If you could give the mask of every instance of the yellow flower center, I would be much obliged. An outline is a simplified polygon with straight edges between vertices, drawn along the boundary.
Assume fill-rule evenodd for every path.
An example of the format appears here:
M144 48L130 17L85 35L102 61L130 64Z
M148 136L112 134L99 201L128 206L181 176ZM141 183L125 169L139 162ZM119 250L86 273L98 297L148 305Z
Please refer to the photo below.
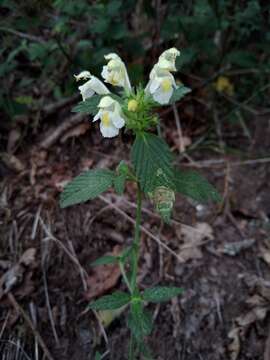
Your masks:
M138 102L134 99L130 100L129 99L128 106L128 111L136 112L135 111L137 110L138 106Z
M172 86L171 81L168 79L164 79L161 83L161 87L164 93L165 92L169 92L171 90Z
M105 127L109 127L111 122L110 121L109 113L108 112L104 112L102 115L101 120L103 124Z

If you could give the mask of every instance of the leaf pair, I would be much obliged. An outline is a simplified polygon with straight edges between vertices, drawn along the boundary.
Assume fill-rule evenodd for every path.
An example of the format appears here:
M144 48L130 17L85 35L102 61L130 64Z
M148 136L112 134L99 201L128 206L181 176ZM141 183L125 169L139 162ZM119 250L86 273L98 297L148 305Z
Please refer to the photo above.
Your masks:
M177 296L184 291L180 288L174 287L165 287L160 286L152 288L147 289L138 297L134 297L127 293L120 291L118 291L110 295L106 295L95 301L89 304L89 308L96 310L110 310L119 308L129 303L144 302L142 301L157 303L166 301L173 297Z
M127 258L131 255L132 249L133 248L129 247L125 249L124 250L119 256L107 255L105 255L97 259L93 262L90 264L93 266L106 265L111 264L115 264L120 262L123 264L126 262Z
M206 202L210 200L215 201L220 201L220 196L213 186L203 177L198 173L194 171L180 171L174 168L172 163L173 157L168 146L164 140L153 134L152 133L137 133L136 139L132 148L131 156L136 175L140 182L142 190L146 193L151 193L156 187L167 187L173 191L178 192L199 202Z

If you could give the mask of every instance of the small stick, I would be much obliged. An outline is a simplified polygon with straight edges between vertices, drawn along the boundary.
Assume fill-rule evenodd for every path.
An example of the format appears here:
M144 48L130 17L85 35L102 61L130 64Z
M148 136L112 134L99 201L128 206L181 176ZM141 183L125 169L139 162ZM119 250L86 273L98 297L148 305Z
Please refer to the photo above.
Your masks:
M141 231L145 233L148 237L155 241L159 244L175 257L181 262L182 262L185 260L180 256L163 242L157 237L154 235L143 226L140 226ZM101 196L99 196L100 199L106 203L111 205L114 210L115 210L124 217L130 222L134 225L136 224L135 220L128 215L123 211L116 205L114 204L105 197Z
M86 271L81 265L78 260L76 256L69 251L60 240L55 237L49 230L46 226L44 222L41 217L39 217L41 225L47 237L43 239L43 241L47 240L51 240L55 241L76 265L78 266L80 274L81 274L81 270L87 277L88 275ZM86 282L82 281L83 285L83 287L85 287L85 283Z
M181 153L185 151L185 145L183 139L183 134L180 119L177 107L176 106L174 102L172 105L174 115L177 128L178 135L179 137L179 153Z
M77 257L75 250L71 241L68 241L68 242L72 255L76 258L78 267L84 290L85 291L87 291L88 287L85 277L85 271L81 265Z
M32 229L31 238L31 240L34 240L36 235L39 219L42 208L42 203L38 208L37 213L36 213Z
M65 132L75 125L76 125L82 122L85 117L85 114L78 113L68 118L58 126L52 130L51 128L43 137L43 140L37 145L42 148L47 149L55 143L56 143L59 137Z
M54 359L51 354L43 340L39 333L34 326L31 320L27 314L19 304L16 300L11 292L7 294L7 296L10 302L16 311L21 314L25 321L28 325L36 337L39 344L43 350L45 355L46 355L49 360L54 360Z
M57 344L58 347L60 343L58 335L56 330L55 323L53 317L49 296L48 289L48 285L46 273L45 266L46 265L42 264L42 271L44 288L46 305L47 307L49 318L51 324L52 330L56 344Z

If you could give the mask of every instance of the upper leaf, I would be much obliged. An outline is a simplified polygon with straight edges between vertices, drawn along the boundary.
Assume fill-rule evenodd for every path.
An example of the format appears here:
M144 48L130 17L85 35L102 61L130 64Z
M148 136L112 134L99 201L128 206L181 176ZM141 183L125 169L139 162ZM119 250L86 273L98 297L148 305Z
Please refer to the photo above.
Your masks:
M142 190L145 192L151 192L156 186L157 178L162 178L162 185L166 186L173 187L173 179L174 175L172 165L172 161L173 157L168 146L164 140L153 134L143 132L145 133L138 133L132 147L131 156L133 164L135 169L136 175L140 182Z
M117 291L111 295L107 295L102 297L95 301L89 304L89 308L93 309L94 310L110 310L117 309L129 303L130 301L130 296L128 293L120 292L122 291Z
M152 330L153 323L152 319L151 314L143 309L143 304L140 302L132 302L130 312L128 316L128 325L131 331L137 340L141 340L146 336L150 334Z
M171 298L176 296L182 293L183 289L175 287L165 287L157 286L159 287L150 288L145 290L142 295L143 300L156 303L167 301Z
M185 172L177 170L175 172L175 183L176 191L193 199L201 203L207 202L211 200L217 202L221 201L221 197L215 188L202 176L198 173L194 171L187 171Z
M87 200L95 198L110 187L112 186L113 180L115 175L112 171L105 169L99 169L87 171L78 176L71 181L64 189L61 195L60 200L60 206L63 208L75 204L87 201Z
M182 85L175 89L169 103L172 104L180 100L187 94L191 92L191 89Z
M94 117L98 111L98 105L102 96L98 95L93 95L92 97L78 103L72 110L72 112L79 112L93 115Z
M114 187L117 194L122 195L124 191L125 187L125 184L127 176L124 174L119 174L121 175L117 175L114 179Z
M91 266L97 266L101 265L114 264L118 262L118 257L111 255L106 255L97 259L91 263Z

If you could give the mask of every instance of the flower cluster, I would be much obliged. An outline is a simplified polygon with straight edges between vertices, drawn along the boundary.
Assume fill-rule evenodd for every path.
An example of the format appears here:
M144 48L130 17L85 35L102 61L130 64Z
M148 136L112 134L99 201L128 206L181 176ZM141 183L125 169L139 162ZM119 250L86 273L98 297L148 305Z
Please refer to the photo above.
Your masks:
M94 95L100 95L101 99L98 105L98 111L93 120L94 121L100 120L100 130L103 136L109 138L117 136L121 128L124 127L128 120L128 113L123 111L119 102L114 99L113 95L103 82L96 77L91 75L89 71L83 71L75 77L77 81L84 80L88 80L81 86L78 87L84 101L90 98ZM150 73L149 81L143 92L144 98L151 98L156 102L162 105L168 104L174 91L177 87L174 77L171 73L176 71L175 61L180 52L175 48L171 48L162 53ZM108 62L103 68L101 75L106 83L118 87L122 87L128 100L127 109L133 119L133 115L140 107L132 88L130 82L126 67L124 63L118 55L114 53L110 53L104 57Z

